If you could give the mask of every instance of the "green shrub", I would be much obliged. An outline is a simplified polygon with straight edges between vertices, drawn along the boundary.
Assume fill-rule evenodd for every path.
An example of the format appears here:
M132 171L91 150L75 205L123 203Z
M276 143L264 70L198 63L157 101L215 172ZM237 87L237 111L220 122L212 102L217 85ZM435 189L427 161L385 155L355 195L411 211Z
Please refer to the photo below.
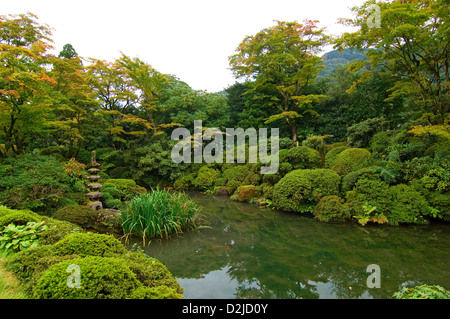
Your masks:
M328 135L317 136L313 135L309 135L306 139L302 141L302 145L305 146L309 147L316 150L320 152L320 154L325 154L326 144L325 140L333 137L333 135L330 135L326 134Z
M279 149L289 149L295 147L296 147L296 143L290 138L282 137L283 138L279 138ZM269 141L270 143L270 140Z
M260 185L257 188L262 197L266 199L273 200L273 197L274 187L272 184L268 183L264 183Z
M417 286L410 288L404 287L398 292L396 292L392 295L397 299L450 299L450 291L438 285L431 286L425 284L423 285Z
M339 154L347 148L346 146L338 146L329 150L325 156L325 168L330 168L334 163L334 161L338 155Z
M102 200L105 205L105 208L120 209L122 206L122 202L121 198L126 196L114 185L113 184L109 184L107 185L102 187L101 192L103 195Z
M6 158L0 166L0 202L11 208L18 209L28 209L41 212L48 212L61 206L61 200L67 192L73 191L70 187L72 180L66 172L62 163L52 156L30 155L23 155L16 158Z
M135 275L128 267L126 260L117 258L107 257L89 256L89 257L73 259L61 262L52 266L42 274L34 290L34 297L40 299L120 299L127 298L131 294L133 290L141 286ZM67 286L68 274L67 270L70 265L77 265L80 270L81 279L79 288L71 288Z
M320 152L316 150L306 146L295 147L290 149L286 156L286 160L292 165L294 169L310 169L319 168L321 164L321 157Z
M213 168L210 168L207 164L199 169L197 176L194 181L194 185L199 189L204 190L210 189L214 186L215 182L219 177L220 173L219 171Z
M6 264L8 269L14 272L17 277L24 282L30 282L33 276L38 273L42 270L46 270L53 263L47 264L48 262L42 263L43 258L51 256L52 252L52 245L40 245L19 252L11 256L8 260ZM55 262L60 262L61 260L59 257Z
M196 227L196 222L199 211L195 203L188 198L185 194L172 192L165 190L153 190L152 192L138 196L128 203L126 208L122 213L122 226L126 234L130 235L132 234L137 235L143 238L162 237L180 233L184 230Z
M76 225L66 221L62 221L45 216L42 216L42 219L48 227L47 229L40 233L40 244L53 244L59 241L68 235L73 233L77 233L82 231L82 229Z
M343 201L339 196L333 195L329 195L331 196L326 196L322 197L316 206L314 210L314 215L319 221L326 222L342 222L351 218L350 211L347 206L342 203Z
M369 207L374 207L376 208L375 212L378 214L383 214L386 216L388 215L391 202L392 198L391 193L389 189L389 185L383 181L378 179L366 178L360 178L356 183L353 189L356 193L356 197L351 203L352 208L355 213L354 215L361 215L364 211L364 206Z
M426 223L424 216L429 215L429 204L423 195L411 186L403 184L400 184L395 186L391 186L389 190L392 196L392 199L387 216L389 224L396 225L400 223Z
M166 286L181 295L183 290L177 281L163 264L156 259L148 257L140 251L127 251L121 243L111 236L88 233L83 233L75 235L67 236L67 239L53 245L44 245L33 248L17 253L10 258L7 264L8 269L14 272L24 283L28 292L32 292L42 274L52 266L66 260L72 265L74 258L99 257L110 257L123 260L130 271L134 274L136 279L144 286L151 287Z
M31 211L21 210L16 210L4 208L0 208L0 229L12 223L16 225L25 225L29 222L38 222L42 220L41 216Z
M282 177L280 173L278 172L274 174L267 174L263 175L262 179L263 183L267 183L273 185L274 185L280 181Z
M58 256L70 255L75 254L81 257L88 256L99 256L103 257L108 256L112 256L125 253L126 249L118 240L111 235L92 233L72 233L53 245L54 250L53 255Z
M183 294L183 289L164 264L155 258L148 257L141 251L127 251L121 258L125 259L131 271L135 274L137 278L144 286L149 287L167 286L179 294Z
M136 196L141 194L145 194L147 191L144 187L137 185L135 181L130 179L108 179L103 182L103 187L101 191L111 185L115 187L120 193L120 201L128 201Z
M88 206L81 206L75 205L77 206L67 206L63 208L58 210L52 217L56 219L61 220L67 221L72 223L78 225L83 228L92 228L97 220L97 213Z
M344 176L349 173L356 170L369 166L371 161L371 155L369 151L365 149L355 148L350 148L344 150L337 155L330 169L338 173L339 175Z
M401 184L394 186L390 186L386 183L378 179L368 178L360 178L356 183L354 189L356 196L350 203L354 216L364 221L375 221L381 223L386 222L391 225L397 225L401 223L426 223L425 217L429 215L430 211L428 202L424 196L412 186ZM370 214L366 212L370 209Z
M430 217L438 218L446 221L450 221L450 191L444 192L440 192L436 190L430 189L426 187L424 182L420 179L421 180L415 180L411 182L411 186L425 197L429 204Z
M62 221L57 220L46 216L41 216L33 212L29 211L25 211L9 209L4 207L0 207L0 227L4 227L13 222L16 225L25 225L29 222L37 222L44 221L48 228L44 230L40 233L40 244L51 244L56 242L60 240L68 234L75 232L79 232L81 229L75 225L68 222Z
M341 191L345 194L347 192L353 190L358 180L363 178L366 179L378 179L378 176L376 174L374 169L370 168L364 168L348 173L342 179Z
M387 155L390 146L392 142L391 133L382 131L375 134L370 141L370 149L372 153L380 155Z
M261 178L258 172L257 165L253 164L247 164L245 165L234 165L233 167L225 169L223 172L223 176L230 194L234 193L237 188L242 185L259 185Z
M194 186L195 180L195 174L191 173L191 174L184 175L176 180L174 183L174 189L179 190L187 190Z
M386 123L384 119L380 118L372 118L355 124L347 129L347 142L349 147L356 148L361 148L368 147L369 143L372 138L383 126Z
M132 291L129 297L131 299L183 299L183 296L175 291L175 290L170 288L166 286L148 287L142 286Z
M338 195L339 191L340 177L333 171L326 169L317 169L313 170L295 170L289 173L285 176L275 185L273 195L274 205L279 208L287 211L298 212L308 211L312 212L315 205L322 197L330 195Z

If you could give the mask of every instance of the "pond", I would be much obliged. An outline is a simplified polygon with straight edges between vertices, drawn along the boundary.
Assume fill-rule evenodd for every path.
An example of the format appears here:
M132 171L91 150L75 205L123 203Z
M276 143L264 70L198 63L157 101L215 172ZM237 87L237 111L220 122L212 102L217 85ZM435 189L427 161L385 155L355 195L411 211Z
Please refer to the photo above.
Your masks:
M145 253L158 259L166 265L184 289L185 298L201 299L264 298L286 299L293 298L391 298L392 294L406 285L436 284L450 290L450 224L419 225L395 227L382 225L368 225L363 227L355 223L339 224L321 223L306 215L290 214L267 208L261 208L245 203L234 202L225 197L206 196L198 193L190 193L191 198L202 208L204 216L210 227L184 233L181 237L154 241L144 248ZM369 288L366 281L371 274L366 268L373 263L380 266L380 288Z

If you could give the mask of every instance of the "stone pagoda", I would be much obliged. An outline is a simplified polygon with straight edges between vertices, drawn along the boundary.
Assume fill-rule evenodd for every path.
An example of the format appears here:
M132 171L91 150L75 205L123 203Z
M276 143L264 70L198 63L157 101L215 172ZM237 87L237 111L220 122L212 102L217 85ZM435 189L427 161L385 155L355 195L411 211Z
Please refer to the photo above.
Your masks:
M89 166L90 167L87 171L89 174L88 178L88 183L87 187L91 190L86 196L89 198L89 202L86 204L94 210L98 210L103 208L102 202L99 199L104 195L99 191L102 186L98 181L102 178L97 174L101 171L100 170L101 165L96 162L96 155L95 151L92 151L91 162Z

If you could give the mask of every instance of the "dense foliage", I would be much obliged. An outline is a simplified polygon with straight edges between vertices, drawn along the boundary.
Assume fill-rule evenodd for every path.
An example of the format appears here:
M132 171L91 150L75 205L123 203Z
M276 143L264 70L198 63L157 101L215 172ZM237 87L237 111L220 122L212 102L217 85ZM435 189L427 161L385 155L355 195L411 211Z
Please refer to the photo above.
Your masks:
M232 199L267 206L294 213L311 213L321 222L349 222L397 225L450 221L450 102L449 54L449 8L445 0L402 0L384 1L368 0L362 6L353 8L354 18L340 21L358 29L333 39L313 20L294 22L278 21L253 35L245 37L229 60L235 79L246 79L216 93L195 90L175 76L161 73L144 61L123 54L114 61L80 57L70 43L64 46L58 56L52 54L51 28L39 23L32 13L0 17L0 249L13 249L10 267L20 278L28 281L28 288L37 298L181 298L181 289L165 267L156 260L125 251L119 242L112 237L83 233L85 229L97 230L99 226L144 238L167 237L197 227L198 207L181 191L199 190L208 194L227 194ZM280 128L279 170L272 174L261 175L262 162L228 163L175 163L170 156L176 142L170 138L173 128L184 127L193 133L194 120L203 120L202 135L206 128ZM87 170L94 150L101 165L100 173L103 211L95 212L87 207ZM61 281L66 275L66 267L74 262L78 263L90 284L80 291L67 290ZM439 288L419 287L419 290L404 290L395 297L446 295ZM367 23L373 3L380 7L380 27L370 28ZM325 44L334 44L337 49L320 56Z

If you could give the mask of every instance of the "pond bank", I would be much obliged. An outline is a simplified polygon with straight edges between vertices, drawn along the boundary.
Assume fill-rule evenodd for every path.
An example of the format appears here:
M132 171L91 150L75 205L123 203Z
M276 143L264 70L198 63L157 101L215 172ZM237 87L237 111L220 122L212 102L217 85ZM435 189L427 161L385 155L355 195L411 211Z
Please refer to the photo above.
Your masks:
M450 289L450 272L448 268L450 252L450 224L414 225L396 227L379 225L362 227L354 223L340 224L321 223L309 217L283 213L276 210L262 209L249 204L231 201L225 197L206 196L199 193L190 193L191 198L203 209L205 217L210 223L210 228L187 232L183 236L165 240L153 240L150 245L143 248L148 255L155 257L165 264L184 289L184 298L391 298L392 294L406 285L435 284ZM366 282L369 275L365 270L369 264L378 264L381 270L381 288L368 288Z

